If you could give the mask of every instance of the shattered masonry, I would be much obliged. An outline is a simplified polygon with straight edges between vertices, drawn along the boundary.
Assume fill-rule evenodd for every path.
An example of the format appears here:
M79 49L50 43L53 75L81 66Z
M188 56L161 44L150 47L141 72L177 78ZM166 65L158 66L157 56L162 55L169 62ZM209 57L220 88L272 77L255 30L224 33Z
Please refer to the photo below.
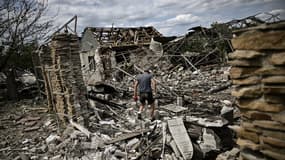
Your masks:
M237 98L237 102L241 112L241 126L234 126L233 129L237 132L238 136L237 144L239 145L241 150L240 157L242 159L268 159L268 157L279 160L284 159L285 149L284 151L285 143L285 99L285 51L285 22L269 25L264 25L235 32L236 36L232 41L234 48L237 50L229 55L230 59L229 63L233 66L229 72L235 86L231 94Z
M92 85L99 81L103 81L109 78L114 70L112 70L115 66L119 66L130 62L133 63L137 58L137 56L145 55L152 50L142 46L148 46L150 43L153 37L158 37L163 35L153 27L147 27L125 28L110 28L88 27L84 30L81 42L81 52L80 56L85 84Z
M45 80L46 93L48 98L49 105L54 106L53 110L55 110L60 118L64 122L67 120L73 119L74 117L79 118L80 116L83 121L84 112L87 106L86 92L86 88L83 82L82 75L80 59L79 54L79 46L78 37L74 35L70 34L58 34L52 38L51 44L43 49L47 52L42 52L41 59L45 72L43 72Z
M164 37L152 27L120 28L100 28L86 27L82 39L70 34L57 34L47 46L42 46L40 53L40 62L44 80L49 109L56 112L48 112L46 108L33 104L33 100L28 102L4 106L11 113L1 112L0 126L1 130L0 159L50 159L54 160L69 159L78 159L82 160L91 159L101 160L138 159L165 159L169 160L184 159L200 160L205 159L227 160L248 159L283 159L284 147L284 86L285 81L284 38L284 22L272 25L259 26L254 28L243 29L252 26L259 25L263 21L255 21L254 17L248 17L241 20L236 20L222 25L220 29L236 23L242 24L238 28L243 30L236 31L231 46L232 30L227 29L221 32L214 28L194 27L183 37ZM137 110L139 103L132 100L132 89L134 75L139 74L144 66L150 67L158 83L158 97L156 97L156 120L151 120L147 109L142 114L142 120L137 118ZM223 65L228 59L228 53L233 51L233 47L237 50L229 55L231 67ZM235 135L231 129L235 130L238 136L237 143L240 149L234 144ZM230 72L233 83L228 81ZM232 83L235 84L234 88L230 94ZM87 123L82 125L82 116ZM254 20L252 25L248 18ZM57 115L62 120L58 122ZM237 98L236 104L233 95Z
M146 32L143 44L135 44L133 39L128 41L131 45L124 44L116 46L108 40L98 41L98 33L94 31L89 34L85 34L81 40L81 58L78 57L77 46L75 45L76 37L68 34L61 34L54 37L50 45L44 49L41 58L45 66L46 88L50 94L50 104L55 106L56 111L63 120L71 116L80 117L80 110L74 104L70 105L66 102L71 94L77 94L76 90L77 84L69 85L75 81L83 82L81 78L74 75L81 61L84 75L84 68L91 69L89 56L95 60L95 67L90 77L85 75L85 84L91 92L87 93L89 102L88 109L90 115L87 119L90 124L81 126L71 121L67 126L62 136L66 138L59 142L51 141L58 136L50 135L47 139L49 152L60 157L95 157L99 159L116 159L120 158L147 159L163 157L170 159L180 158L197 160L214 157L225 149L229 149L233 147L231 131L225 127L232 122L232 109L229 110L231 116L229 122L220 115L220 110L225 106L231 106L229 91L219 94L226 102L218 101L216 96L208 97L208 90L218 88L228 80L228 67L212 66L201 68L193 73L188 65L184 66L185 62L191 63L191 56L187 55L188 59L180 55L180 61L172 61L167 57L162 57L163 53L162 43L170 43L168 55L177 54L172 52L180 48L178 43L185 40L186 36L172 42L173 38L158 37L151 39L152 36L160 36L160 33L150 36ZM158 100L160 105L157 109L157 121L152 122L147 118L147 114L143 113L144 120L140 121L136 117L137 104L130 101L130 88L132 84L131 74L138 74L141 68L147 65L154 69L157 80L163 82L164 87L158 85L158 90L161 97L165 97ZM121 73L113 75L118 67L125 69L129 77ZM185 105L180 102L175 104L178 93L184 96L178 98L184 99ZM64 88L72 88L71 92L65 92ZM70 153L64 153L67 148L71 148ZM56 144L57 152L52 146ZM130 32L134 29L123 29ZM68 66L72 66L72 70L69 70ZM184 56L184 51L179 51ZM79 100L88 101L83 98ZM117 80L113 80L114 76Z

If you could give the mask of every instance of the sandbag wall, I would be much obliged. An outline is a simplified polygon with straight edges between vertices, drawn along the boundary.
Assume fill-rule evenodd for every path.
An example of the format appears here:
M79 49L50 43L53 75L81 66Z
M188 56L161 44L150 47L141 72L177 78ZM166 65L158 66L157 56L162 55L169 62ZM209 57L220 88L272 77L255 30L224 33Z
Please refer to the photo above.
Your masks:
M50 52L50 56L43 54L41 58L43 61L47 61L51 63L42 63L45 64L50 64L44 66L46 73L47 78L45 79L46 83L50 88L47 92L52 92L50 97L53 104L55 110L62 121L65 122L71 119L75 119L81 122L83 122L84 117L87 106L86 92L86 88L83 81L79 51L79 45L78 36L71 34L58 34L53 37L51 43L49 44Z
M235 38L232 39L232 43L235 51L229 55L230 60L229 62L232 66L230 71L230 75L234 85L234 88L231 94L237 98L237 105L239 106L241 113L241 125L233 127L236 132L238 137L237 142L241 150L240 155L240 159L284 159L285 155L285 22L280 22L280 23L268 25L264 25L235 32Z

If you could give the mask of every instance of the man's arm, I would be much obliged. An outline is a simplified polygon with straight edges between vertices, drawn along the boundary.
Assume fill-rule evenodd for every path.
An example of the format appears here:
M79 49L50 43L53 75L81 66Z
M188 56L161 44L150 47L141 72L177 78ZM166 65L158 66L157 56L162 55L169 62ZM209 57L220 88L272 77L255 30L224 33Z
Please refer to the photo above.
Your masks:
M152 87L154 95L158 92L155 91L157 91L156 86L156 82L153 78L151 82L152 82Z
M139 81L135 80L134 87L134 97L137 97L137 92L138 82Z

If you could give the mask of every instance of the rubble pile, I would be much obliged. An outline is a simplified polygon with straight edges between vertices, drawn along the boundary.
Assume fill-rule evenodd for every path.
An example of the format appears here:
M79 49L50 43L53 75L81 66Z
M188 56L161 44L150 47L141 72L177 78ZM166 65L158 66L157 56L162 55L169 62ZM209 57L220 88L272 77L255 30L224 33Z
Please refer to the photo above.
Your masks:
M233 101L229 88L230 88L231 84L229 81L229 73L230 67L226 66L216 65L210 65L203 67L201 67L197 70L192 71L191 68L184 67L180 64L176 65L169 65L168 61L164 59L161 59L154 64L146 67L151 69L155 79L159 82L158 86L158 93L157 93L159 104L163 104L161 105L172 103L177 100L177 97L182 97L185 103L192 115L195 114L199 115L200 113L206 114L207 112L211 113L208 115L218 115L223 106L227 105L231 106ZM133 92L133 80L134 76L141 73L141 69L136 66L134 68L126 71L126 73L131 73L134 75L130 75L124 77L122 81L114 81L113 79L105 81L127 95L127 97L131 97ZM121 72L120 74L126 74ZM219 92L216 94L214 93Z
M23 98L27 98L36 97L34 96L38 94L38 88L36 82L36 78L34 74L28 71L22 71L18 70L16 75L18 75L18 79L17 77L16 82L18 83L17 88L19 96Z
M203 66L196 68L189 59L179 56L184 60L171 63L172 59L163 54L159 54L145 47L132 50L140 53L137 57L130 55L131 61L124 60L120 65L113 66L108 63L108 56L114 52L107 53L103 58L107 71L116 70L116 74L122 78L114 78L112 73L108 76L103 75L105 82L93 83L88 93L84 88L80 66L80 60L78 52L78 40L76 36L68 34L57 34L52 40L50 44L41 55L44 79L46 83L46 92L49 104L53 106L57 116L64 122L69 121L63 129L61 125L62 121L55 121L62 132L53 130L32 146L21 152L30 158L37 159L155 159L192 159L196 160L205 159L215 159L219 153L232 149L234 135L228 127L229 124L236 124L236 120L239 116L235 109L232 97L230 96L229 67L218 64ZM137 74L141 73L143 69L150 69L158 83L158 92L156 96L156 119L151 121L147 108L142 114L142 120L137 118L137 111L140 104L131 100L133 89L133 80ZM234 151L227 154L234 160L238 152ZM83 124L80 120L82 115L88 123ZM40 147L45 146L44 151ZM86 94L88 101L84 98ZM85 104L89 101L89 105ZM31 152L30 148L34 148Z
M284 115L285 103L284 98L285 68L285 56L284 52L285 46L285 31L284 33L285 22L269 25L264 25L235 32L236 36L232 41L234 48L237 50L230 55L231 61L228 62L233 66L230 71L231 78L235 87L232 92L233 96L237 97L237 103L241 112L241 126L233 126L232 128L237 132L238 138L237 143L240 147L241 151L240 156L241 159L284 159L284 147L285 141L284 132L285 126Z
M75 122L71 121L64 131L60 131L60 121L55 120L57 115L47 114L47 107L31 104L35 102L30 102L25 105L12 107L10 109L14 108L18 110L12 114L1 116L1 134L10 136L1 136L0 151L0 158L7 159L50 159L54 160L67 159L143 159L159 159L163 157L166 159L208 159L216 155L224 150L221 140L217 134L221 128L218 123L213 123L203 127L206 123L201 123L197 120L190 119L177 112L175 116L173 112L166 116L160 115L162 120L157 120L153 121L149 120L147 110L143 114L143 120L137 119L136 112L136 105L133 101L128 104L128 109L118 109L101 103L101 108L98 104L94 110L101 110L107 113L92 114L89 118L90 125L88 129ZM109 114L109 110L102 108L103 106L112 110ZM14 126L15 131L11 131L12 126Z
M0 159L25 159L23 158L39 159L39 154L47 153L47 146L44 142L45 138L49 136L53 132L57 132L57 126L56 119L48 113L48 110L46 106L33 99L29 99L27 100L22 100L16 103L10 103L2 104L1 102L0 115Z
M89 109L90 115L88 119L89 124L85 127L72 120L62 133L53 128L59 127L55 118L54 121L46 120L35 131L40 134L43 130L42 139L34 140L20 147L26 149L16 152L29 158L34 159L146 159L159 159L163 157L165 159L214 159L218 154L231 149L233 146L233 138L234 136L227 126L233 123L233 113L234 109L232 97L229 96L230 89L227 88L221 91L214 90L211 96L208 95L212 90L224 85L227 81L229 67L225 66L214 65L201 68L195 72L181 66L168 66L167 62L163 61L152 69L156 79L160 81L164 87L158 86L156 120L151 122L147 108L143 113L142 120L137 119L137 112L139 103L133 102L130 98L133 92L132 87L133 81L131 76L125 76L121 82L113 81L113 88L109 85L102 83L97 85L93 93L89 93L88 96L90 102ZM235 151L225 153L223 157L231 157L235 160L239 152ZM8 155L14 158L18 156L18 154ZM181 82L174 82L181 78ZM50 127L54 129L47 129L46 126ZM172 94L177 93L178 97ZM11 146L13 149L18 147ZM6 143L5 148L9 146ZM139 73L137 70L133 72ZM210 88L208 84L212 84Z
M162 124L169 119L175 119L178 117L182 117L188 134L194 147L193 155L198 159L203 159L212 158L223 151L233 148L233 135L231 130L226 125L236 123L233 118L238 118L239 116L234 107L232 98L230 95L230 83L228 83L229 67L225 66L214 65L200 68L199 70L192 72L191 70L178 65L175 67L167 65L164 66L165 62L160 61L162 64L156 63L156 66L151 66L153 73L158 81L163 83L164 87L158 86L157 101L158 108L157 115ZM129 100L132 95L133 75L128 76L125 76L123 80L119 82L110 80L108 81L117 91L125 94L125 100L122 99L123 97L113 99L109 97L114 97L112 92L105 95L96 94L103 99L105 97L113 102L127 105L129 109L134 110L138 109L138 104L134 104L134 102L129 102ZM177 102L179 98L172 94L180 95L184 102L183 104ZM128 123L121 121L117 121L114 119L115 124L123 123L128 125ZM95 110L106 108L97 104ZM118 115L122 114L118 109L114 108ZM168 140L166 146L174 143L170 143ZM103 109L107 111L112 112L108 109ZM136 70L140 70L135 65ZM138 71L129 71L138 73L139 72ZM208 95L212 93L211 97ZM170 134L169 130L167 133Z
M223 64L228 58L228 52L234 51L229 40L232 36L231 31L226 24L213 24L212 28L193 27L189 33L182 37L164 37L152 27L128 28L86 28L79 48L78 36L66 33L53 35L51 43L41 47L38 66L41 70L48 102L48 108L34 100L25 105L11 104L0 105L0 159L26 160L31 159L57 160L66 159L87 160L91 159L100 160L142 159L193 160L213 159L222 160L253 159L283 159L285 142L284 133L284 100L280 97L284 96L284 70L285 66L284 53L284 22L268 25L234 31L233 47L237 50L229 55L231 67ZM140 102L132 100L134 79L145 70L150 70L158 86L157 91L154 95L155 103L155 119L150 117L149 105L138 117ZM0 75L0 85L2 86L3 75ZM240 149L233 143L236 138Z
M231 30L224 25L220 24L213 24L211 28L205 28L200 26L194 27L189 29L189 31L185 36L177 38L167 43L163 44L164 56L168 56L171 63L173 64L182 63L182 65L186 67L190 66L189 63L193 66L198 67L205 65L215 64L222 63L226 62L227 54L233 51L229 40L232 38Z
M34 74L28 71L22 70L18 68L16 69L14 69L10 72L14 72L15 76L15 79L17 87L17 95L22 98L33 98L38 95L38 89L36 81L36 78ZM5 100L7 97L7 75L6 75L2 72L0 72L0 100Z

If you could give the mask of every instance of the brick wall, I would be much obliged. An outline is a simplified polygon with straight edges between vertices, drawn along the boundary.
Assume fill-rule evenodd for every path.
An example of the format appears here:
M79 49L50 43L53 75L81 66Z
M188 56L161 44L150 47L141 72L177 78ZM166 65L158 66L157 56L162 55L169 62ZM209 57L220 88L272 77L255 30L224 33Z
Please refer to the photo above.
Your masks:
M51 42L48 46L50 51L43 54L41 54L42 64L44 68L46 78L45 79L46 86L51 87L48 89L46 88L47 95L51 95L46 98L53 104L53 109L64 123L70 119L76 119L83 123L84 116L87 109L86 88L83 81L79 51L79 43L77 35L67 34L58 34L53 37Z
M237 143L240 147L241 150L240 159L285 159L285 22L279 22L281 23L260 26L239 31L235 33L235 38L232 39L232 43L235 51L229 55L229 64L233 66L230 71L230 75L234 85L234 88L231 94L237 98L237 105L239 106L241 113L241 125L239 126L233 127L238 136Z

